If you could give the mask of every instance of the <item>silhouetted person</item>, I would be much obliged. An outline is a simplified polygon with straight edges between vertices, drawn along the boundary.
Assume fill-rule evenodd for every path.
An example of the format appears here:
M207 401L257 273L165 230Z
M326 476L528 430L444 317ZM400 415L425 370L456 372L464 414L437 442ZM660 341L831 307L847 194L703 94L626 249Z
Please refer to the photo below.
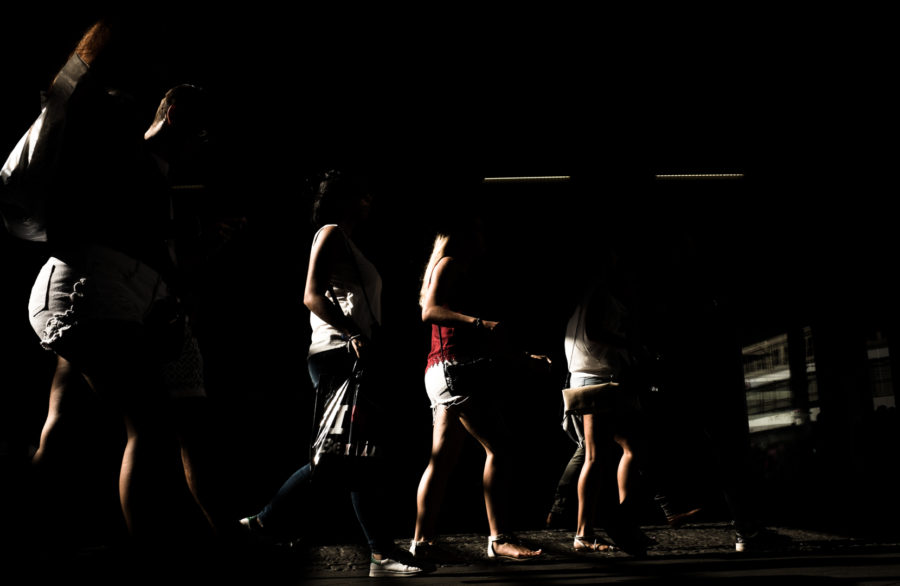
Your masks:
M564 428L577 445L559 479L546 523L548 527L559 527L572 520L584 498L579 496L585 469L589 470L588 481L595 488L600 481L599 474L593 471L614 463L618 506L601 507L610 522L636 522L639 514L639 497L634 494L639 476L643 488L655 491L654 500L671 527L678 528L698 513L700 509L680 510L667 493L668 483L659 465L659 456L653 442L651 411L659 385L663 384L660 358L644 338L643 294L633 251L623 257L620 244L606 249L598 244L591 266L596 275L587 275L574 294L581 296L569 320L566 333L565 350L568 367L566 386L570 388L599 385L609 386L603 393L614 398L600 414L593 413L594 430L609 437L615 445L599 442L593 437L595 452L591 461L587 460L588 445L584 438L582 414L565 414ZM650 544L649 540L633 529L634 540L624 533L625 546L635 550L636 544ZM607 545L594 538L595 549L604 550Z
M564 473L574 473L583 456L577 484L578 507L574 545L575 551L606 551L610 545L594 535L594 522L600 508L604 515L607 533L619 547L630 553L643 554L650 542L626 507L629 487L636 473L634 447L641 434L638 390L629 386L627 371L639 358L641 346L637 321L634 284L615 247L598 248L596 266L579 289L581 297L567 325L565 343L570 388L582 390L567 407L563 425L566 432L579 444L571 464ZM606 490L603 483L604 471L603 466L615 445L621 449L616 476L616 491ZM608 501L611 495L616 495L613 502Z
M367 372L382 373L387 364L377 364L390 356L378 349L372 337L381 323L382 279L376 268L353 242L354 231L368 219L372 201L371 195L362 179L342 171L328 171L318 184L314 197L313 222L317 229L312 243L303 300L310 313L311 341L307 360L310 378L319 397L326 397L325 390L336 387L348 378L357 360L365 361ZM379 476L375 468L357 475L333 474L308 462L291 475L267 504L255 515L242 519L241 523L254 535L292 538L309 528L301 526L303 513L315 509L315 491L328 486L350 490L350 499L371 553L369 576L414 576L428 569L403 550L396 547L388 529L381 490L387 479ZM370 382L379 388L377 395L389 401L390 381L378 374Z
M75 369L106 404L122 416L125 438L119 477L119 498L126 527L136 543L153 546L180 536L167 512L180 486L190 488L204 514L209 514L198 497L192 445L172 415L183 411L171 398L203 397L202 360L179 298L181 279L174 243L173 201L168 176L204 146L206 124L203 89L189 85L174 86L162 99L148 129L136 100L116 85L131 76L140 76L123 47L136 42L129 20L99 20L84 35L51 86L39 123L52 121L53 137L41 132L30 185L43 203L42 213L31 226L46 243L49 257L35 280L28 308L32 326L42 346L60 356L61 376ZM182 472L172 466L180 446ZM66 393L66 384L53 389L56 398ZM48 420L52 432L55 414L52 402Z
M484 253L485 241L481 221L474 217L458 223L436 237L430 259L424 271L420 299L422 320L429 325L432 334L425 375L425 386L433 413L432 453L419 485L416 528L411 550L418 557L428 558L436 552L437 521L449 476L458 461L466 434L475 438L485 450L485 462L482 480L485 506L490 533L487 548L487 557L523 561L536 558L542 553L520 544L509 531L508 498L508 463L513 445L496 397L502 389L504 370L516 365L509 357L511 350L500 322L481 318L489 291L473 275L473 266ZM469 375L455 372L454 365L477 361L488 366Z
M742 357L728 297L715 281L715 268L703 255L694 239L686 234L677 234L666 241L665 265L653 277L656 283L678 283L677 287L655 290L660 296L658 309L654 318L656 343L665 358L663 390L660 405L650 413L655 449L673 457L669 464L675 464L686 452L693 462L699 462L702 475L724 498L734 524L736 549L740 551L782 546L790 540L763 527L757 499L753 495L755 481L751 469L749 428L746 409ZM678 474L679 468L670 468L670 474ZM674 447L679 447L680 454L671 454Z

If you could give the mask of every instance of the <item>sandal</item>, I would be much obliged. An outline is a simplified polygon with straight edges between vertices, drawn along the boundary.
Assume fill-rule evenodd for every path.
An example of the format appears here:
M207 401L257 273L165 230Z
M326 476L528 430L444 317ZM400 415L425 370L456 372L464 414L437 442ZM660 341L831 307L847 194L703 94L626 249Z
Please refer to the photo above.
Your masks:
M574 539L573 547L576 552L608 552L614 550L614 546L603 540L592 536L580 536L576 535Z
M426 540L420 541L413 539L410 546L409 551L414 558L427 560L432 562L452 564L453 563L462 563L463 559L459 556L434 543Z
M537 550L537 555L529 556L530 555L514 556L499 554L495 551L494 546L496 544L518 544L517 540L510 536L501 534L496 536L489 536L488 540L487 553L489 559L500 559L518 562L530 561L540 556L542 550Z

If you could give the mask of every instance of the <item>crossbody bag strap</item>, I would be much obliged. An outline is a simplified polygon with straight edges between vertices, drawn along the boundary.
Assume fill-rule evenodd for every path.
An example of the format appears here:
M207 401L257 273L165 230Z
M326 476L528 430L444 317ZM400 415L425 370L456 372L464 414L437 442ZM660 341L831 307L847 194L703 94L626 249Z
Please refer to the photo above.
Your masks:
M328 291L331 297L331 302L342 316L353 321L344 311L340 305L336 294L333 287L333 284L329 278L328 285ZM349 339L348 341L348 351L349 349Z
M353 321L352 318L345 314L337 299L336 295L333 288L333 285L329 282L328 286L328 290L331 295L331 302L335 307L344 317ZM350 339L347 339L348 345L348 350L350 349L349 345ZM357 329L362 329L357 326ZM342 333L342 340L344 335Z
M371 303L368 296L361 270L358 264L353 250L350 244L350 239L340 226L338 227L344 237L344 241L350 260L353 265L358 277L360 286L362 290L371 319L373 324L380 325L374 314Z
M360 285L363 291L370 313L372 312L366 292L365 287L362 283L361 273L358 266L357 266L351 249L350 249L347 236L341 228L337 226L340 230L344 238L345 245L360 279ZM352 320L344 311L338 302L338 298L334 290L332 282L329 279L328 284L328 291L331 296L331 302L340 313L345 317ZM373 323L377 323L372 314ZM358 326L357 327L361 332L362 330Z

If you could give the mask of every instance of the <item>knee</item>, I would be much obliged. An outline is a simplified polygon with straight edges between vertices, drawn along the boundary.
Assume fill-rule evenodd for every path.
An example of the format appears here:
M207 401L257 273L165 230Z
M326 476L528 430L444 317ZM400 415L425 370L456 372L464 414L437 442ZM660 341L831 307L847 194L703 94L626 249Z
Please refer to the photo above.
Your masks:
M586 441L582 457L584 464L590 464L592 465L600 460L601 454L600 446Z
M623 456L632 457L634 453L631 441L627 438L620 436L615 436L615 442L619 445L623 452Z
M427 466L425 473L434 476L438 476L448 474L451 466L452 462L445 454L437 453L432 453Z
M502 442L496 442L485 448L486 459L489 459L496 465L505 463L509 458L509 450L506 444Z

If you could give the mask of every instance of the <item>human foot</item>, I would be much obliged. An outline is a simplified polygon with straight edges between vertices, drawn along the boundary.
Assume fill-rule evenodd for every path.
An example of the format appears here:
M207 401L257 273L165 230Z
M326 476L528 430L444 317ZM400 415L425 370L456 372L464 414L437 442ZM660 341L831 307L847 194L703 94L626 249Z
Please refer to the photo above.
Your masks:
M505 535L489 536L487 553L489 558L496 559L503 559L515 561L527 561L536 558L542 554L542 550L533 550L518 543L515 539L510 536Z
M606 552L612 550L613 546L604 540L596 538L595 536L590 535L588 536L575 536L574 540L573 547L576 552Z

